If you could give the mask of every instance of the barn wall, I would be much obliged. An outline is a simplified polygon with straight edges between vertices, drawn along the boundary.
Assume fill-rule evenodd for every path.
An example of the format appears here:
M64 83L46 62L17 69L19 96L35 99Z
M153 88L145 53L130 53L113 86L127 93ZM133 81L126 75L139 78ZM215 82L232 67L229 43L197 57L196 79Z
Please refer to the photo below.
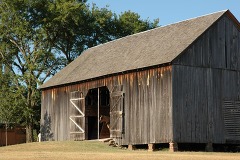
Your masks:
M173 115L174 141L186 143L205 143L209 142L218 143L225 143L229 136L226 130L227 123L224 119L224 103L227 101L236 101L240 99L240 83L239 79L240 67L240 32L234 23L226 16L224 16L205 33L193 44L173 62ZM240 132L235 130L236 134L240 137ZM234 137L230 137L236 140L240 140Z
M124 100L125 106L125 132L122 137L118 142L123 145L132 144L141 144L170 142L172 138L172 87L171 83L172 81L171 66L164 67L140 71L101 79L87 82L50 89L46 89L42 91L42 99L41 122L44 140L69 140L70 138L69 134L70 126L69 116L70 104L70 92L79 90L83 92L85 97L89 89L103 86L107 86L111 92L112 86L119 85L123 85L123 90L125 94Z
M225 143L228 135L226 133L224 121L224 114L223 109L224 101L232 101L239 100L240 94L240 71L233 71L217 69L207 68L200 68L185 66L173 66L173 76L174 80L173 87L173 111L174 141L178 142L187 143L206 143L210 142L217 143Z

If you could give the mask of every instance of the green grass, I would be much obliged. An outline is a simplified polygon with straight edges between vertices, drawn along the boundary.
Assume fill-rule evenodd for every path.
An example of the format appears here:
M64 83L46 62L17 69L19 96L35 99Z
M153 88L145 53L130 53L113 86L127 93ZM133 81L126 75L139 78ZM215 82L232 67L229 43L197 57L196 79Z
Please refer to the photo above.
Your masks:
M12 151L16 150L21 151L26 151L30 152L38 150L41 151L62 152L105 152L113 152L122 151L118 149L113 147L107 147L107 145L103 143L96 141L62 141L59 142L42 142L40 143L38 142L26 144L22 144L5 147L6 149L4 150ZM4 148L0 148L0 150L2 149Z
M16 145L4 147L0 147L0 160L12 160L29 159L40 160L44 159L51 160L66 160L70 159L72 160L79 159L84 160L84 159L88 160L92 159L97 160L115 160L129 159L133 160L148 159L155 160L159 159L170 160L174 159L181 160L188 160L192 159L197 160L203 160L201 159L208 160L240 160L240 153L227 153L205 152L180 152L172 153L167 151L163 151L149 152L145 150L130 151L125 149L121 149L117 147L111 147L106 144L102 142L94 141L82 141L78 142L68 141L64 141L62 142L47 142L23 144Z

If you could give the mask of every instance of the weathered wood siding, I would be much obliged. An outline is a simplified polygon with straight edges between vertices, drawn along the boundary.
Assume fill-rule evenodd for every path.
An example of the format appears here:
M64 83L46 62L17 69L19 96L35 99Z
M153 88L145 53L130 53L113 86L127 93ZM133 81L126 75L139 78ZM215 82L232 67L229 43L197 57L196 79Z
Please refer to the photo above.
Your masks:
M42 90L42 97L41 124L44 132L42 133L46 140L69 140L70 138L69 134L70 130L69 122L70 100L69 102L71 92L79 90L86 96L89 89L105 86L111 91L112 87L118 85L123 85L125 113L124 116L124 133L121 139L118 139L119 144L125 145L132 144L162 143L171 141L173 137L172 136L172 70L171 66L157 68L139 71L110 77L92 81L49 89Z
M183 53L175 60L173 62L173 129L174 141L186 143L206 143L210 142L217 143L225 143L227 139L226 131L224 121L223 105L225 100L235 101L240 99L240 33L238 27L226 16L224 16L201 36Z
M240 58L239 54L240 50L240 34L239 29L233 21L229 19L227 15L225 15L219 20L211 27L201 36L184 52L177 58L173 61L173 64L184 65L199 67L216 68L234 70L240 70Z

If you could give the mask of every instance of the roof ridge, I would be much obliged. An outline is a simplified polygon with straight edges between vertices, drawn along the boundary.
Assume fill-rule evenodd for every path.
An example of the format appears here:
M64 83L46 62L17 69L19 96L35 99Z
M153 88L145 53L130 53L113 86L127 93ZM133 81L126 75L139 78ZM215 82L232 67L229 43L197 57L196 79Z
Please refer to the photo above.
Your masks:
M207 14L206 14L199 16L187 19L176 22L169 24L168 24L164 26L161 27L166 27L172 25L184 22L192 20L203 17L208 16L212 16L210 15L221 13L222 11L222 14L227 13L225 12L230 11L226 9L226 10L219 11Z
M172 23L162 26L161 26L151 29L136 33L129 35L119 38L113 40L105 43L102 43L100 44L87 49L87 50L97 48L95 47L99 47L106 44L115 42L116 41L130 37L142 34L153 31L154 30L156 30L162 28L167 27L171 25L175 25L176 24L181 23L192 20L203 17L208 16L215 14L220 13L222 12L223 14L229 11L230 10L226 9L224 10L218 11L211 13L206 14L199 16L191 18L176 22ZM82 53L83 54L86 50Z

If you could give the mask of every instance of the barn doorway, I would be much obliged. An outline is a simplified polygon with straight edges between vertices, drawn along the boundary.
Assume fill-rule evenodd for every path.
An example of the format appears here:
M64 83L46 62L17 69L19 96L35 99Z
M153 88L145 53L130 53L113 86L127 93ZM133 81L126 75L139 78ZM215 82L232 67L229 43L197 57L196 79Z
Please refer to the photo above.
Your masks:
M106 124L101 124L99 123L99 119L100 115L102 115L109 116L110 110L110 106L109 102L110 96L108 88L105 85L104 87L94 88L89 90L85 99L85 103L86 109L85 107L86 125L85 123L86 129L85 127L86 133L85 138L89 140L94 139L110 138L110 134L109 129L108 129Z

